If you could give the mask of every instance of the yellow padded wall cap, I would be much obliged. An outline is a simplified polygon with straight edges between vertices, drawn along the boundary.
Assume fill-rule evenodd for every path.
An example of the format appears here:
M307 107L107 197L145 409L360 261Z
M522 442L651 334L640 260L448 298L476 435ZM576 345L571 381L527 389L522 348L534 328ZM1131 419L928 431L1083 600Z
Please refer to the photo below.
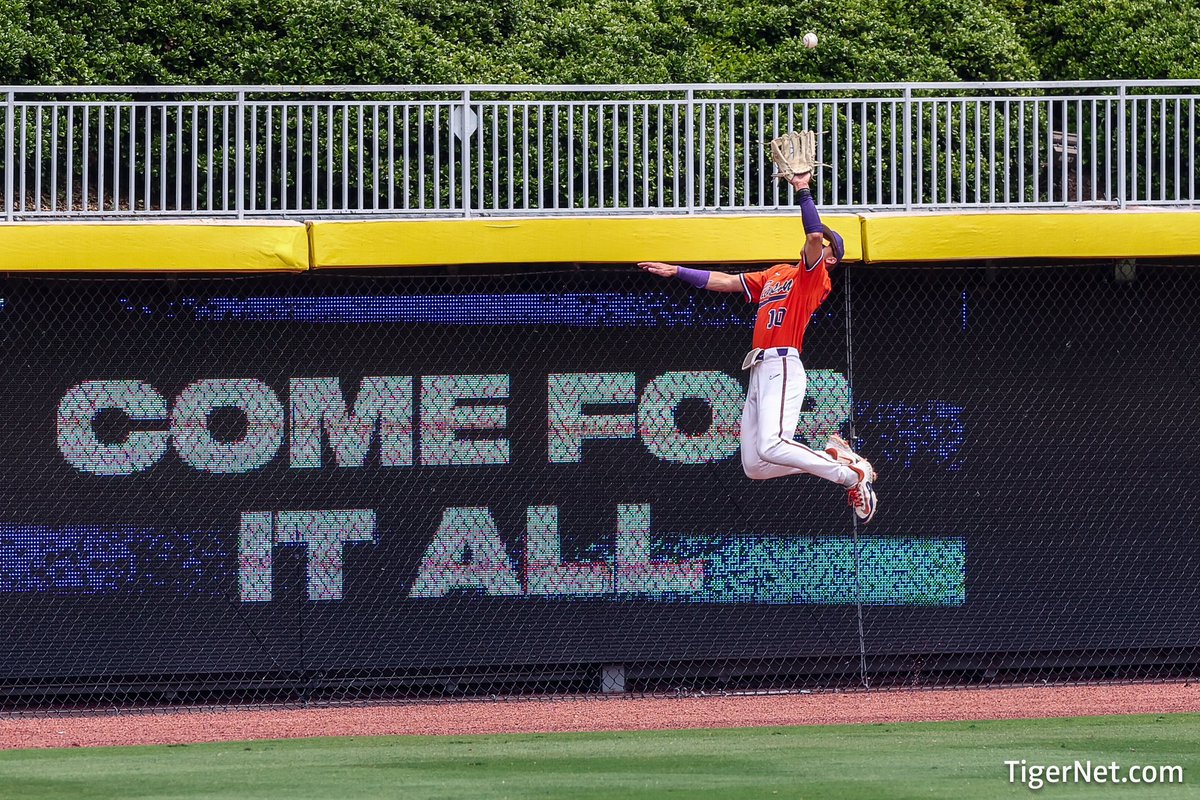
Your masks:
M796 261L805 240L800 215L796 214L685 215L510 218L500 217L445 220L310 221L314 268L472 264L571 263L631 263L648 260L689 263ZM822 219L844 237L847 261L863 258L858 216L828 214Z
M302 271L309 268L309 244L306 226L303 222L206 220L186 221L0 222L0 271L81 272L251 272Z
M1061 258L1065 259L1200 256L1200 210L1125 209L1121 210L953 212L868 213L863 215L863 240L868 262L927 261L979 259Z

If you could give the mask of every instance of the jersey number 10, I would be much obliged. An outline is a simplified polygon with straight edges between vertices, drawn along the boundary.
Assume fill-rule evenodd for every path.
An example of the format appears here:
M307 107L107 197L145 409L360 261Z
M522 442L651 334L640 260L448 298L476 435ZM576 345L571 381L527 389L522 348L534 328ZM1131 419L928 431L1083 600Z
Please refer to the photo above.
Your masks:
M768 329L782 327L787 308L779 308L777 309L768 310L768 319L766 327Z

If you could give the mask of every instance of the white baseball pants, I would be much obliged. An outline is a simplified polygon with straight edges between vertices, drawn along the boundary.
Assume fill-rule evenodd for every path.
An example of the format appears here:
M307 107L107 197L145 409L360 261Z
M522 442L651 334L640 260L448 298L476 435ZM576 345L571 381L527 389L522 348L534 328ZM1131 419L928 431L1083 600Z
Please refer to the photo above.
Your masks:
M768 348L751 363L749 385L741 422L741 454L744 471L749 478L758 480L802 473L809 473L846 487L851 487L858 481L858 475L848 467L839 463L823 451L812 449L794 438L806 390L806 372L795 348Z

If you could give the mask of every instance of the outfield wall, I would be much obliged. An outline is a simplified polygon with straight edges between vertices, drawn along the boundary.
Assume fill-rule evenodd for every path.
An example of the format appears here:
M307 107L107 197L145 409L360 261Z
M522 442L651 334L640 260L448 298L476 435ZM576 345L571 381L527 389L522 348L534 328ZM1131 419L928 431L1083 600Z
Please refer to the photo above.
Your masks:
M802 236L797 215L644 215L624 217L578 217L370 220L137 222L28 222L0 224L0 270L15 272L292 272L316 269L492 264L614 264L648 260L720 264L794 261ZM1162 258L1200 256L1200 211L1131 210L1042 212L825 214L824 219L845 238L847 263L1029 259Z
M926 233L860 219L853 247L874 266L841 270L805 341L810 396L797 436L818 447L831 432L854 433L881 473L879 517L857 529L840 491L812 477L750 482L740 470L737 429L746 376L739 366L753 312L737 295L699 292L622 265L313 271L313 275L26 275L9 268L0 305L5 362L0 534L0 695L8 708L273 697L359 699L466 692L649 690L1190 675L1199 654L1195 529L1188 513L1196 498L1199 260L1054 262L1026 251L1010 264L985 261L1001 240L978 233L987 220L944 219L938 228L968 262L893 263L884 255L918 248ZM394 253L402 226L428 222L239 226L205 273L255 255L282 270L353 259L352 240ZM1186 248L1194 215L1147 214L1132 255ZM517 252L483 244L522 231L475 222L441 225L456 254ZM718 236L662 236L655 257L701 261L738 238L721 222ZM630 245L596 219L540 253L557 258L591 241L609 260ZM93 266L116 269L131 230L167 226L100 226L87 231ZM173 263L168 236L139 264ZM1120 231L1122 217L1094 229Z

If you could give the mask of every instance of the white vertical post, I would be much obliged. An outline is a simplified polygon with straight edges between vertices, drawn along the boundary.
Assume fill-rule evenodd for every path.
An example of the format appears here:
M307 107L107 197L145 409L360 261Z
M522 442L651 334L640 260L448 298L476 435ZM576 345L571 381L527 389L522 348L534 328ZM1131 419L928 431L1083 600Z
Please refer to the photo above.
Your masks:
M464 89L462 93L462 107L460 113L462 137L461 142L461 148L463 156L462 179L463 216L468 219L471 215L471 156L470 137L467 132L467 123L470 100L470 89ZM451 133L451 147L453 147L453 133Z
M5 118L5 154L4 158L5 170L5 197L6 219L11 222L14 218L14 166L13 149L14 133L13 129L14 123L14 112L15 92L9 91L7 95Z
M903 145L904 181L904 202L906 211L912 211L912 186L913 182L912 167L912 141L913 137L912 122L912 87L906 86L904 90L904 127Z
M237 127L236 134L235 154L236 190L236 210L238 219L243 219L245 214L245 98L245 91L238 91L237 96L236 123Z
M691 214L695 213L694 186L694 171L695 167L694 156L694 90L690 88L686 91L687 113L685 128L687 171L686 175L687 213Z
M1126 134L1127 120L1126 91L1125 85L1121 84L1118 91L1118 118L1119 122L1118 133L1118 156L1117 177L1118 181L1117 192L1119 208L1124 209L1126 205L1126 166L1127 156L1126 152L1127 142Z

